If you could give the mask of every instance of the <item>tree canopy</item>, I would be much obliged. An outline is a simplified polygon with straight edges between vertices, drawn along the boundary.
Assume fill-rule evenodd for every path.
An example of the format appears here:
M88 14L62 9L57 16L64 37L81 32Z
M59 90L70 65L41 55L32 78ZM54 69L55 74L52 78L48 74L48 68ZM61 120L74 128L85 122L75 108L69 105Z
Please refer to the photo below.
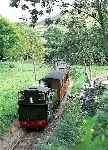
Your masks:
M79 63L84 64L86 61L87 65L89 63L105 63L107 60L108 53L106 47L105 49L104 43L105 37L103 33L102 28L99 23L98 21L97 21L90 15L85 14L82 12L79 13L77 9L74 9L74 10L67 13L61 17L59 24L59 27L61 26L60 25L64 26L66 32L64 33L60 32L60 28L58 29L56 25L55 28L52 28L52 26L49 26L49 27L46 32L47 32L46 36L45 37L47 41L47 45L49 48L49 53L50 53L49 57L51 56L56 57L56 56L60 58L65 59L68 63L73 64ZM60 37L57 40L56 36ZM57 29L57 34L56 32ZM52 39L52 43L51 41ZM57 44L57 48L56 46ZM56 54L57 52L57 56Z
M108 45L108 26L108 4L107 0L77 0L70 2L63 0L21 0L11 0L11 6L14 7L20 7L24 10L28 10L31 16L31 21L34 25L38 19L39 14L40 15L44 15L46 13L51 13L53 10L55 5L61 9L60 15L61 13L61 19L58 20L57 24L62 25L63 25L66 30L66 32L61 32L61 31L60 27L54 26L49 26L49 27L45 33L45 39L47 40L48 54L46 57L47 59L47 56L49 60L51 60L55 57L61 57L71 63L75 62L83 63L81 62L99 63L108 62L108 51L107 53ZM41 6L39 10L38 8L39 4ZM68 16L67 18L64 16ZM92 62L91 60L92 57Z
M0 60L8 60L6 59L16 60L25 59L23 60L30 59L34 59L37 63L42 61L45 59L43 58L45 53L44 44L43 38L42 38L40 33L37 30L27 26L27 25L11 23L6 19L2 17L0 17Z
M0 16L0 60L4 58L5 57L8 50L14 48L15 44L17 43L18 37L15 31L15 29L12 23L11 23L6 19Z

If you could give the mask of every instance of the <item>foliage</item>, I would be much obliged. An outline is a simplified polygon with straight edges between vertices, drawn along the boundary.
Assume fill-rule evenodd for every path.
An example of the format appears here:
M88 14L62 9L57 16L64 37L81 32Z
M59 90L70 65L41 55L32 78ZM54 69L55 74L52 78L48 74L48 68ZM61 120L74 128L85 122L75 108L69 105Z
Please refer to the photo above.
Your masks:
M83 117L80 107L80 105L78 97L74 99L70 99L70 102L67 104L64 112L63 115L58 124L58 126L53 136L49 139L48 144L44 145L46 144L41 145L41 144L36 147L37 149L42 150L42 149L47 150L51 150L49 149L54 150L52 149L56 150L60 149L61 150L70 150L75 149L75 146L79 143L81 139L80 139L83 133L82 127L83 123Z
M80 91L80 90L84 84L85 81L84 70L83 66L79 66L75 65L71 67L70 72L70 73L72 77L72 79L75 84L72 88L71 93L72 95Z
M51 143L47 144L38 144L36 147L36 149L41 150L66 150L66 147L62 146L57 143L52 144L54 143L49 144Z
M98 139L99 139L99 140L103 146L104 147L108 148L106 147L108 147L108 142L107 144L108 138L108 118L107 120L108 112L108 90L106 91L105 91L103 95L101 100L102 100L101 104L102 106L100 110L98 111L97 115L97 119L95 125L93 127L94 131L92 135L93 136L93 140Z
M107 150L105 149L104 148L99 140L94 140L96 141L92 140L92 133L94 132L93 127L96 122L96 117L89 117L87 116L84 121L83 127L84 133L81 138L81 141L78 145L77 144L75 149L78 150L84 150L85 149L92 150L90 149L95 150Z
M77 96L75 99L71 99L71 102L67 107L65 111L61 120L60 121L56 134L57 134L56 137L57 137L60 144L62 145L66 145L67 148L70 149L74 148L77 143L79 142L83 132L82 128L83 120L82 114L81 111L79 99Z
M66 32L62 32L61 34L61 29L55 26L56 27L49 27L46 33L45 37L47 41L48 51L48 57L47 55L49 61L53 59L51 58L57 57L65 59L68 63L72 64L81 63L79 64L84 64L86 63L87 65L95 63L102 63L108 62L107 58L108 54L107 49L108 45L107 44L107 17L108 19L107 12L107 1L92 0L77 0L72 3L71 2L67 2L60 0L58 8L62 8L63 11L60 12L64 18L61 22L64 26L64 31L66 28ZM32 22L35 23L39 17L36 17L40 14L44 14L45 13L41 11L38 11L36 6L40 3L42 6L46 8L46 12L51 13L49 12L53 11L53 6L58 4L58 1L49 0L45 1L44 0L40 1L36 1L28 0L27 2L30 2L34 8L31 11L32 18ZM11 0L12 4L12 6L16 6L17 7L21 5L20 0ZM26 2L24 1L23 0L22 6L23 4L28 7L24 7L22 8L29 9L30 9L29 5L24 3ZM66 17L64 17L64 13Z
M6 54L8 50L14 48L16 44L18 39L17 35L15 31L14 25L11 23L6 19L0 16L0 60L1 60L6 57Z
M61 0L57 1L59 0L40 0L42 1L38 0L21 0L23 1L19 0L10 0L10 6L13 7L17 7L15 8L21 7L23 11L26 11L24 12L29 13L30 17L29 20L31 20L31 26L33 26L34 27L40 15L41 16L45 14L49 14L53 11L55 4L57 8L57 4L61 6L62 8L62 6L65 7L65 2L64 2ZM51 21L49 18L47 21L47 23L48 25ZM23 20L27 20L28 18L25 19L24 17L20 18ZM41 7L38 6L40 5Z
M93 28L88 29L85 27L81 27L83 28L77 27L75 24L75 29L71 28L70 29L65 35L63 45L62 44L63 48L62 49L64 53L67 57L66 56L66 60L70 62L70 64L84 64L86 63L87 65L97 63L103 63L105 62L104 57L105 57L102 45L101 35L98 30L99 29ZM73 26L72 24L71 26ZM80 25L80 22L79 23Z
M25 60L27 59L31 59L36 62L39 63L42 61L44 61L43 58L44 60L43 56L44 58L45 50L43 44L44 44L43 40L40 34L37 30L27 26L17 25L16 30L17 28L17 32L19 35L19 44L18 42L19 47L16 47L15 52L17 52L17 56L18 58L20 57Z
M60 54L61 56L62 54L61 59L63 55L61 52L63 50L61 49L63 41L64 36L66 31L65 32L65 28L64 26L56 25L50 25L46 31L45 30L44 36L46 41L47 41L46 45L48 49L46 57L46 59L49 63L50 62L56 61L57 58L60 58Z
M44 57L45 51L43 44L44 44L43 38L42 38L40 33L37 30L27 26L28 25L15 24L14 22L13 24L8 21L5 19L1 17L0 18L0 44L0 59L3 60L20 60L25 59L23 60L31 59L37 63L41 63L39 62L44 61Z
M100 42L103 44L101 44L102 46L106 57L107 55L108 57L107 48L108 50L107 38L108 40L107 33L108 35L107 31L108 33L107 29L108 23L107 24L108 20L108 12L107 10L108 6L108 2L105 0L99 1L101 0L91 0L93 1L89 0L88 1L86 0L76 0L78 1L74 1L74 9L77 10L78 14L81 14L79 15L84 14L82 15L86 17L86 18L90 17L91 22L93 20L95 22L94 27L96 27L96 23L98 25L101 36ZM107 56L106 59L107 61Z
M58 7L58 9L61 9L61 14L65 14L66 12L70 11L70 7L72 10L76 10L78 14L81 14L92 17L95 21L99 23L102 29L103 35L105 32L107 23L106 18L107 20L107 10L108 4L106 0L101 0L103 1L97 0L78 0L70 2L65 1L61 0L43 0L42 1L36 0L35 1L31 0L22 0L24 1L18 0L10 0L10 5L13 7L21 7L22 9L23 10L28 11L31 15L31 20L34 25L38 19L38 16L43 15L45 13L49 13L49 14L54 10L54 6ZM40 9L36 7L40 4ZM31 3L32 7L31 9L30 5ZM45 12L43 9L41 8L45 8ZM23 17L22 19L24 19Z
M59 25L52 25L46 30L45 34L46 42L47 40L48 54L47 59L50 60L59 58L60 60L61 58L63 59L68 63L72 65L73 64L84 64L86 63L87 65L96 63L99 64L103 64L106 62L107 58L107 53L103 47L103 36L99 24L92 20L93 23L91 23L90 27L88 21L92 19L82 14L78 14L76 10L75 11L68 13L62 17L60 22ZM62 33L61 30L61 26L62 28Z
M106 140L108 139L106 138L105 138L103 134L107 135L107 128L101 127L107 122L104 120L107 120L107 114L105 111L103 114L103 104L104 104L103 102L107 103L108 91L106 91L102 97L99 98L101 98L99 102L101 106L100 108L102 109L97 113L99 114L93 117L90 117L86 116L84 122L83 127L84 133L81 138L81 142L78 145L77 144L75 149L78 150L88 149L97 150L106 150L108 146ZM107 72L107 65L106 67L104 66L92 66L92 74L93 72L92 76L94 77L99 76L104 74L104 76Z

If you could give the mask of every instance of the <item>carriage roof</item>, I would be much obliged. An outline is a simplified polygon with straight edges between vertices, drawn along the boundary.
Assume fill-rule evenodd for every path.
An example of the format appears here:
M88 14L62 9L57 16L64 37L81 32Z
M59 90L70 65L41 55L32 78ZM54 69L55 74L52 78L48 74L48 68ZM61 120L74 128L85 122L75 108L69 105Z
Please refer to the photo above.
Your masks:
M44 80L51 79L58 80L62 80L67 72L68 71L64 71L56 70L51 72L43 78L41 79Z

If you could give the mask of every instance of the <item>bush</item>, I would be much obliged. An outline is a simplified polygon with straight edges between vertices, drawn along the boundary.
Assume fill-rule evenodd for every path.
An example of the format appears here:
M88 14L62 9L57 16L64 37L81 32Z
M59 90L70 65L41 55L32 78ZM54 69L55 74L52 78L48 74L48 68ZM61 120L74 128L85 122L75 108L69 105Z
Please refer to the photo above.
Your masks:
M0 16L0 60L3 60L4 58L7 59L8 55L7 56L7 51L8 51L13 48L14 48L17 42L18 38L18 37L15 31L15 25L11 23L6 19Z
M92 139L94 140L98 139L105 149L106 148L108 147L108 141L107 143L108 139L108 90L106 91L105 91L102 97L101 102L102 100L101 104L101 108L102 109L98 110L96 122L93 128L94 130L93 134L92 135Z
M70 73L72 77L72 79L74 82L75 83L73 87L72 86L71 94L75 94L77 92L78 93L84 84L85 80L84 69L82 66L79 66L75 65L71 67L70 72Z
M74 149L76 144L80 142L80 139L83 132L82 127L83 121L83 117L80 107L80 102L78 97L74 99L71 99L70 103L68 104L67 105L64 113L58 125L58 127L54 136L55 136L56 137L52 139L51 138L49 143L51 142L52 143L51 141L53 141L53 143L57 144L57 142L59 146L65 149L71 150Z

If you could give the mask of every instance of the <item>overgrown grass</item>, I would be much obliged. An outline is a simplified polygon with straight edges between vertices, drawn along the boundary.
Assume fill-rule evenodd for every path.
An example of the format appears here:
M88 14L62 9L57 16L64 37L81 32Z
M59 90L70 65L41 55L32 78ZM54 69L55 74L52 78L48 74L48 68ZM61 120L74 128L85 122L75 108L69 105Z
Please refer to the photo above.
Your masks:
M17 63L11 63L7 62L5 63L1 63L0 66L0 129L2 130L9 127L9 126L13 119L17 118L17 102L18 100L17 95L18 91L25 87L34 83L35 83L35 79L33 71L33 65L28 63L23 64ZM43 67L37 66L37 73L36 79L37 77L37 82L42 77L51 69L46 66L41 66Z

